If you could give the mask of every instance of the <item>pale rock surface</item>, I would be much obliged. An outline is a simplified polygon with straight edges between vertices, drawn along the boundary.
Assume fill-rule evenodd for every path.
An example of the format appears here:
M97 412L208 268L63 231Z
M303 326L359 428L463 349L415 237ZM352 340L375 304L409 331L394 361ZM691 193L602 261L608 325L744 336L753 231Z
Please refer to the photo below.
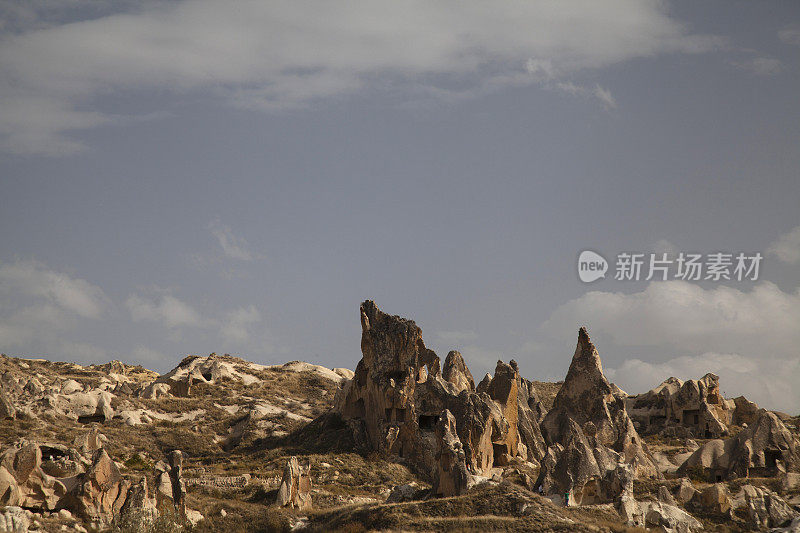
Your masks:
M28 533L30 524L30 512L17 506L7 506L0 511L0 533Z
M302 467L299 463L296 457L291 457L286 464L276 499L277 505L281 507L287 507L300 510L312 508L310 466Z

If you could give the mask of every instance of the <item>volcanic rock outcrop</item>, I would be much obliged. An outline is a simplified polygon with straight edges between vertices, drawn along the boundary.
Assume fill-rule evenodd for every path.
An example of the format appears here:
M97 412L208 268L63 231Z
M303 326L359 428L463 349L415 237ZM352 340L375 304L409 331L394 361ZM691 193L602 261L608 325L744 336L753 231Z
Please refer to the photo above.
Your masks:
M310 467L301 467L296 457L291 457L286 464L276 499L276 503L281 507L286 507L303 510L312 507Z
M696 438L718 438L729 435L731 425L752 422L758 406L742 397L732 400L723 398L719 389L719 376L710 373L698 380L690 380L683 382L677 378L670 377L655 388L643 394L626 398L626 407L638 431L645 435L659 433L669 436Z
M71 501L68 507L85 520L91 523L96 523L104 525L110 524L119 513L127 498L129 485L128 480L123 479L116 464L104 450L100 449L94 453L93 461L87 472L78 476L76 490L68 497Z
M159 510L176 510L181 517L186 517L186 510L185 501L186 487L183 478L183 453L179 450L174 450L169 455L169 465L161 462L155 466L158 472L157 481L157 490L156 494L157 506Z
M624 394L609 383L603 374L601 360L585 329L580 328L575 353L563 385L556 396L553 407L544 417L542 428L549 447L541 469L537 485L543 493L563 495L569 491L577 503L612 501L620 494L605 494L601 487L615 485L609 482L625 471L618 468L620 464L629 465L633 476L655 478L660 477L657 468L626 411ZM617 485L625 482L618 480Z
M362 331L361 347L363 355L352 378L337 395L336 409L368 448L390 455L406 458L412 466L430 479L435 479L439 467L437 456L441 457L435 431L442 412L447 409L455 418L455 433L461 443L470 474L484 475L494 468L515 459L537 461L543 456L544 445L536 416L528 404L529 394L520 394L521 380L516 363L498 363L494 377L474 390L472 377L458 352L450 352L445 362L446 373L441 372L438 356L424 345L420 329L413 321L385 314L371 301L365 301L360 308ZM524 431L520 433L518 422L524 418Z
M800 467L800 443L774 413L761 409L757 419L737 435L726 440L716 439L707 442L690 456L678 470L679 476L691 472L701 472L710 481L720 481L734 478L751 476L770 477L789 470L796 472Z
M452 496L464 493L468 489L470 475L467 470L463 446L457 435L455 417L447 410L443 410L437 425L436 430L438 445L437 462L438 468L433 487L433 494L439 496Z
M72 448L56 444L42 444L23 440L5 451L0 458L0 506L17 506L42 512L67 509L82 520L99 528L107 527L120 517L125 509L137 512L138 518L143 510L155 515L155 506L148 494L146 477L131 489L131 482L122 475L117 465L103 448L90 449L95 445L103 442L103 438L93 429L86 437L77 439L89 443L85 455ZM169 492L166 499L181 515L185 517L184 492L180 462L181 452L175 451L170 455L171 467L161 473L159 492Z

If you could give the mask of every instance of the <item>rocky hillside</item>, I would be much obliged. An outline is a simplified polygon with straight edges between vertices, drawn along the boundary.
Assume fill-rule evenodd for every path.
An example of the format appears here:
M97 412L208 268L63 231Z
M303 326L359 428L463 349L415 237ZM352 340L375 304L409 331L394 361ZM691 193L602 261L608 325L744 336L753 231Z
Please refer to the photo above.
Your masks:
M800 531L800 439L795 418L765 410L743 398L723 399L715 374L684 382L671 377L650 392L632 397L605 379L599 354L585 329L580 330L570 368L562 383L545 383L526 379L516 361L498 362L494 373L476 383L460 353L452 350L443 361L424 344L421 329L412 321L384 313L369 300L360 306L362 358L355 370L330 369L302 362L267 367L229 356L187 357L166 375L118 362L89 366L0 356L0 531L478 531L749 531Z

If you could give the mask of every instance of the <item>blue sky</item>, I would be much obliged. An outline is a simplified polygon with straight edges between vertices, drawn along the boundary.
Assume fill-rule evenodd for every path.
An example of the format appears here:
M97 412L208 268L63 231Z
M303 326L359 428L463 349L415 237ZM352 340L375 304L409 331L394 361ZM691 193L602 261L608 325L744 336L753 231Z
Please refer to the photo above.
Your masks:
M744 394L769 407L800 411L800 329L800 174L800 5L784 1L759 6L748 2L364 2L127 2L38 0L0 3L0 352L90 363L117 358L164 371L190 353L229 353L267 364L293 359L353 368L360 357L358 303L369 297L387 312L415 318L437 354L460 348L476 376L493 369L496 360L515 358L531 379L560 379L567 370L579 325L587 324L610 376L631 393L646 390L672 374L685 379L716 371L728 396ZM620 251L763 252L762 274L756 282L621 282L611 277L586 285L577 278L575 259L586 248L611 258Z

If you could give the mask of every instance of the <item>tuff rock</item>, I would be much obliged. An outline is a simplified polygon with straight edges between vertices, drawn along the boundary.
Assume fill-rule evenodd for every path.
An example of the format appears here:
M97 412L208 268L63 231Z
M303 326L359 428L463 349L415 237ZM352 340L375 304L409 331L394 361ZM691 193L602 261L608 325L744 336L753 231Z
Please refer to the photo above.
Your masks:
M455 418L446 408L441 414L437 423L436 431L438 452L436 457L438 466L432 492L438 496L454 496L462 494L467 490L470 475L467 470L465 456L462 443L457 436Z
M643 434L663 433L670 436L689 437L718 438L729 434L729 426L737 418L736 413L740 410L739 419L748 419L746 411L754 405L744 400L738 404L733 400L724 400L719 389L719 376L710 373L698 380L689 380L684 382L672 376L647 393L626 398L626 406L637 429Z
M276 503L281 507L287 507L300 510L312 508L310 466L301 467L296 457L291 457L286 464L276 499Z
M719 481L739 477L746 477L758 475L764 477L777 475L781 471L797 471L800 466L800 443L773 412L761 409L757 418L737 435L724 440L716 439L707 442L690 456L677 471L680 476L691 470L701 470L709 480Z
M438 469L438 446L435 430L443 411L448 410L455 419L455 435L461 443L469 474L486 476L493 467L507 464L517 459L537 461L543 457L544 447L537 419L528 404L529 394L520 394L521 380L516 362L505 363L498 361L494 377L485 378L474 391L471 375L458 352L450 352L445 362L446 375L440 370L439 357L425 346L420 329L413 321L385 314L371 301L365 301L360 308L362 331L362 355L353 377L337 395L335 408L367 447L388 456L398 456L408 460L414 469L430 479L435 479ZM519 430L519 419L523 419L523 431Z

